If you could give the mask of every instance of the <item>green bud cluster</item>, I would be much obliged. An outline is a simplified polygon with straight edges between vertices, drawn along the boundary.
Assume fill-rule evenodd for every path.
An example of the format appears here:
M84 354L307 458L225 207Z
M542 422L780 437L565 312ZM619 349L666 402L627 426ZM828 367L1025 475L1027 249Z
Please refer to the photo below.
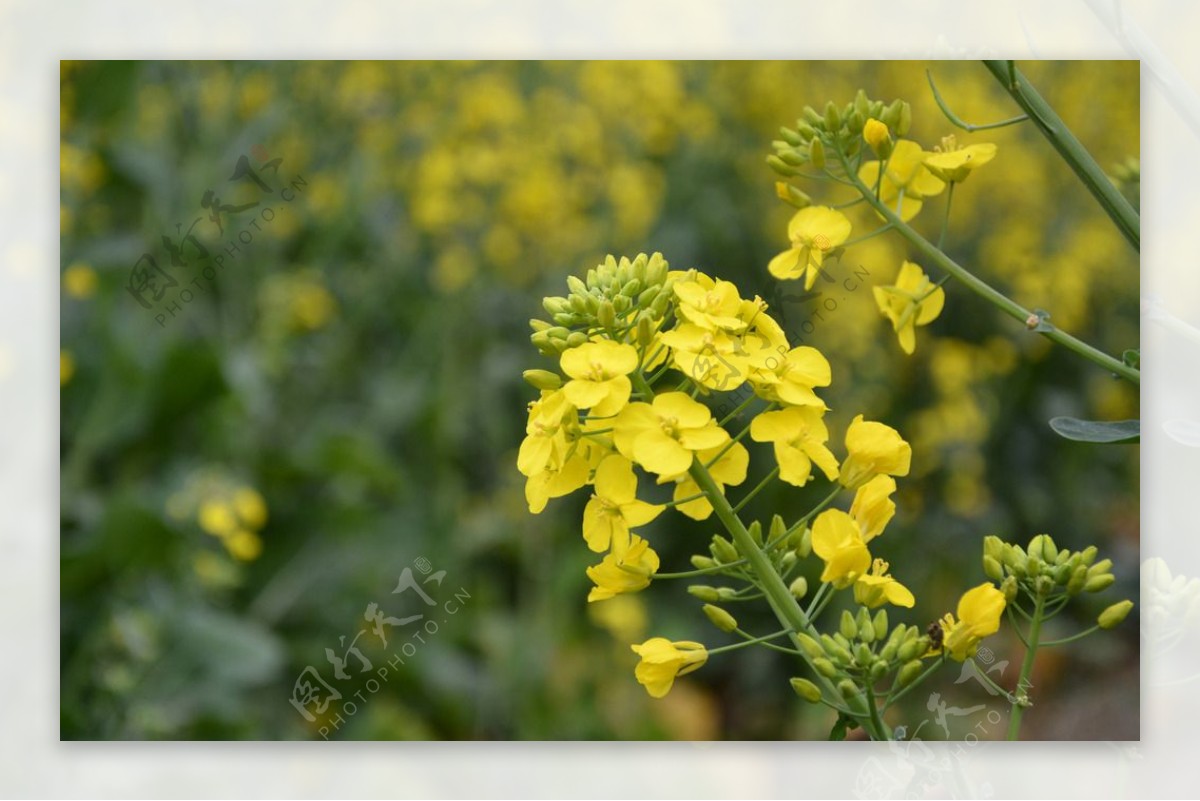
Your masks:
M837 630L834 634L820 634L818 639L803 633L797 635L798 644L819 674L831 679L852 679L875 683L894 670L899 670L902 684L909 682L921 671L921 658L930 648L929 638L916 627L899 624L890 629L886 609L880 609L872 615L868 607L859 607L857 613L843 611Z
M1010 577L1033 595L1046 597L1061 591L1071 596L1084 592L1099 592L1112 585L1115 579L1111 571L1112 563L1109 559L1097 560L1098 551L1094 545L1079 551L1058 548L1050 535L1040 534L1033 537L1025 548L1004 542L995 536L987 536L984 541L983 570L989 578L1007 585Z
M773 153L767 156L767 163L776 173L786 178L800 175L804 166L810 164L819 170L824 168L830 147L835 148L849 157L856 155L862 145L861 135L866 121L872 118L879 120L898 136L905 136L911 127L911 107L907 102L897 99L886 105L883 101L870 99L861 88L852 101L840 107L830 100L821 111L806 105L794 128L781 127L779 131L780 138L772 142ZM798 190L790 191L784 183L776 188L782 199L800 208L810 203L808 196Z
M645 345L671 309L673 294L668 263L659 252L649 256L643 253L634 258L607 256L604 262L588 271L585 280L572 275L567 278L569 293L566 297L547 297L542 302L549 319L531 319L532 342L543 355L554 356L588 341L591 334L601 330L615 333L618 329L626 329L629 335L622 338Z

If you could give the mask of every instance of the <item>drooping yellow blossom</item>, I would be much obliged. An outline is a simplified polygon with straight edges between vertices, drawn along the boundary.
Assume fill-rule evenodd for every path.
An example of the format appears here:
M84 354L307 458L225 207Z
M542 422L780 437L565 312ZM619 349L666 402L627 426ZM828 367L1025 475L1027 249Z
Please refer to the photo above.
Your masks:
M603 459L596 471L594 482L594 494L585 507L583 519L583 537L593 552L603 552L611 547L613 554L620 558L624 557L630 546L630 529L650 522L660 514L664 507L639 500L636 496L637 480L629 460L614 454Z
M788 225L788 235L792 245L790 249L773 257L768 266L769 272L779 280L805 278L805 289L811 288L821 268L825 255L846 241L851 231L851 223L841 212L825 206L811 206L800 210L793 216Z
M708 330L740 332L747 326L738 316L742 303L738 289L733 283L719 279L715 280L698 271L694 273L683 273L684 277L672 284L679 303L677 310L682 319Z
M855 495L850 511L850 515L860 527L864 542L868 542L880 535L895 513L896 507L890 496L896 490L896 484L893 478L887 475L879 475L859 487Z
M755 442L773 442L775 455L780 468L780 477L784 482L803 487L811 477L814 462L832 482L838 475L837 460L824 444L828 439L828 431L821 417L824 408L805 406L762 413L752 420L750 434Z
M657 636L639 645L632 645L631 649L642 658L635 670L637 681L644 686L649 694L655 698L662 698L669 692L677 676L684 675L698 669L707 661L708 653L702 644L690 641L671 641Z
M592 602L610 599L619 594L636 592L648 586L654 573L658 570L660 563L659 557L644 539L636 535L631 535L629 546L625 553L619 557L615 552L607 554L599 564L587 568L586 573L596 586L590 590L587 601Z
M864 420L861 414L854 418L846 433L845 444L849 454L842 465L839 480L847 488L856 489L877 475L905 476L909 473L912 449L896 430L882 423Z
M882 314L890 320L897 335L901 347L907 355L915 351L915 327L926 325L938 317L944 306L945 294L943 289L931 282L920 266L905 260L893 286L876 286L873 290L876 303Z
M916 142L901 139L895 143L891 156L886 162L886 167L879 190L879 197L881 202L898 213L902 220L908 221L921 210L924 199L939 194L945 188L945 184L925 167L925 161L931 154L923 150ZM880 176L880 161L871 161L862 165L858 174L860 180L873 190Z
M724 451L719 460L710 466L708 470L719 490L723 491L726 486L737 486L745 481L749 462L749 452L740 442L730 444L700 451L696 454L700 461L706 464ZM677 481L673 499L677 504L676 509L685 515L695 520L705 520L712 514L713 508L707 497L693 497L701 494L701 490L689 473L685 473L675 476L661 476L658 483ZM684 498L695 498L685 503L678 504Z
M638 368L638 351L632 345L606 340L586 343L566 351L561 356L560 367L572 380L567 382L563 388L566 399L578 409L591 409L593 415L608 416L616 414L628 401L631 391L631 383L628 375Z
M745 349L741 339L724 331L708 329L692 323L684 323L673 330L665 333L660 337L660 341L671 348L674 366L701 386L718 391L733 391L745 382L749 364Z
M820 578L821 582L831 582L838 590L849 586L868 570L871 564L871 557L859 526L851 516L842 510L830 509L819 514L812 526L812 549L826 564Z
M999 630L1000 618L1006 605L1004 594L992 584L986 582L964 593L957 606L957 621L954 615L948 614L939 622L942 632L942 649L931 649L931 655L944 650L954 660L961 662L974 656L981 640L995 633Z
M538 514L544 510L549 499L565 496L586 485L589 476L594 455L602 451L591 443L579 440L575 449L570 450L558 466L547 465L541 469L528 475L525 487L525 495L531 514Z
M854 584L854 596L857 603L874 609L886 603L907 608L914 607L915 599L909 590L888 574L888 563L880 559L875 559L869 572L858 577Z
M86 299L95 293L98 283L97 272L90 266L81 262L75 262L64 271L62 278L62 286L68 294L77 299Z
M613 440L620 453L651 472L661 475L677 475L686 471L692 463L693 453L721 446L729 440L729 434L713 421L709 409L682 392L668 392L656 396L651 403L637 402L628 404L619 414L614 422Z
M972 170L989 162L996 156L997 146L991 143L982 143L959 147L954 136L951 135L943 138L941 147L934 148L936 152L925 159L925 167L936 177L947 182L963 182Z

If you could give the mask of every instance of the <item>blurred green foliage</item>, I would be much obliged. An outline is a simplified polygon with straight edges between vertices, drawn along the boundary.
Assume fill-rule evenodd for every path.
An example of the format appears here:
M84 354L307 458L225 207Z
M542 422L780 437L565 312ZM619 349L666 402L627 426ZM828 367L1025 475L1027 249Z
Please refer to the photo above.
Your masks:
M558 739L563 738L824 738L833 721L786 690L796 667L776 653L743 651L714 661L655 702L633 681L630 643L651 634L724 643L680 585L587 606L581 496L554 502L543 516L528 515L515 462L531 391L520 371L543 365L527 338L541 299L606 255L661 250L675 268L699 267L766 298L795 343L819 346L833 365L831 429L843 430L853 409L897 427L913 443L913 475L900 482L898 515L880 548L919 598L909 620L923 625L949 610L963 589L983 579L977 559L986 533L1020 541L1045 530L1067 548L1097 543L1115 559L1122 597L1137 597L1138 447L1095 447L1056 438L1046 421L1060 414L1095 420L1137 417L1138 391L1026 332L951 283L945 311L907 358L874 305L869 286L892 281L906 253L898 237L879 237L854 248L830 271L839 279L814 300L773 282L765 263L785 245L788 216L763 160L780 124L791 124L804 104L846 103L857 89L913 103L913 133L928 149L951 130L927 91L925 66L959 117L983 123L1016 113L982 65L956 62L63 63L62 69L61 732L64 739L233 738L338 738ZM1019 126L958 138L998 143L1000 154L957 193L947 251L1024 304L1051 311L1053 323L1115 354L1137 346L1138 258L1035 130ZM1039 704L1026 716L1026 738L1136 737L1138 693L1135 626L1039 660ZM1102 165L1116 167L1139 153L1138 68L1135 62L1023 64L1023 69ZM371 693L354 657L337 683L324 649L340 653L362 628L369 602L398 618L423 611L416 596L390 594L403 570L422 557L446 576L427 588L440 605L461 589L470 596ZM300 671L311 665L357 706L332 730L327 715L308 723L289 702ZM681 569L717 529L667 514L649 527L666 569ZM130 293L131 270L145 252L179 284L146 309ZM813 498L780 484L747 507L755 516L802 511ZM225 264L206 279L193 247L173 266L169 251L197 217L196 240ZM377 672L410 637L394 628L387 649L368 634L357 642ZM945 683L943 700L1004 710L975 683ZM225 204L261 204L222 216L220 233L202 202L209 189ZM1020 660L1020 642L1001 636L987 643L997 659ZM242 155L271 192L230 177ZM235 499L263 498L267 516L257 527ZM923 690L909 697L910 726L928 717ZM936 234L940 198L915 223ZM765 632L774 624L738 610L744 627ZM768 469L754 450L749 487ZM859 211L856 232L873 224Z

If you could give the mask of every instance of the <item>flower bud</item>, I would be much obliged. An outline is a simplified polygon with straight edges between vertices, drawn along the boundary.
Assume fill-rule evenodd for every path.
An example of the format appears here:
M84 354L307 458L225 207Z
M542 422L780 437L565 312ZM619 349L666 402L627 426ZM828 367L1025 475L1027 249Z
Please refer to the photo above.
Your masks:
M747 528L747 530L756 545L761 547L764 543L762 536L762 527L760 521L753 521Z
M890 155L891 145L890 132L885 124L874 118L870 118L865 121L862 131L863 138L872 148L880 158L886 158ZM883 152L886 148L887 153Z
M799 542L795 547L796 553L802 558L806 558L812 553L811 536L812 538L811 530L806 524L799 533Z
M690 585L687 589L688 593L702 601L713 602L720 600L720 596L716 588L706 585Z
M530 327L533 332L543 332L552 327L549 322L535 318L530 318L529 323Z
M620 294L632 299L638 296L642 289L643 285L641 278L632 278L621 287Z
M914 659L906 662L899 672L897 679L897 683L900 688L909 685L919 676L922 671L922 662L918 659Z
M738 596L738 591L730 587L718 587L717 589L719 600L726 601L737 600Z
M899 130L899 125L901 118L901 107L903 103L900 99L896 99L884 109L878 117L880 121L890 129L896 130L898 135L902 135Z
M551 316L562 313L570 312L570 303L567 298L557 297L545 297L542 303L544 310Z
M711 547L712 554L720 563L731 563L737 561L739 557L734 545L727 539L719 535L714 535Z
M901 101L899 118L896 124L895 129L898 136L906 136L911 127L912 117L911 107L909 103Z
M815 126L825 126L825 119L814 109L810 106L806 106L802 111L802 120L810 125Z
M1103 574L1095 575L1087 579L1084 585L1084 591L1089 592L1099 592L1111 586L1115 581L1115 576L1109 572Z
M844 699L849 700L853 699L858 696L859 692L858 686L851 680L847 678L840 681L837 686L838 691L842 695Z
M880 652L880 658L887 663L891 663L895 661L899 646L899 642L889 638L888 642L884 646Z
M822 658L826 656L825 650L818 642L808 635L804 633L799 633L795 635L796 640L802 651L811 659Z
M868 644L864 642L859 642L855 647L853 651L854 661L859 667L867 667L874 661L874 655Z
M798 120L796 130L802 141L802 142L807 143L815 136L816 132L812 125L802 120Z
M983 541L983 554L989 556L1001 563L1005 561L1004 543L1000 538L994 535L986 535Z
M869 669L869 680L874 683L880 681L887 672L889 667L888 662L880 658L876 658L872 663Z
M881 608L876 614L872 622L874 637L875 641L883 641L888 634L888 619L886 609Z
M812 682L806 679L798 677L794 677L790 679L791 686L798 696L809 703L819 703L822 695L820 689Z
M784 142L792 146L798 146L803 144L805 140L800 135L797 131L790 129L785 126L781 126L779 130L780 135Z
M840 663L847 664L852 660L852 658L844 637L842 643L827 634L820 634L820 641L827 655L839 661Z
M709 557L701 555L693 555L690 559L691 564L697 569L707 569L715 567L717 564L714 560Z
M1001 583L1000 590L1004 594L1006 605L1013 603L1017 597L1019 589L1018 579L1014 576L1010 575Z
M802 599L807 595L808 585L806 578L804 576L800 576L793 581L789 588L790 593L797 599Z
M1071 577L1071 569L1069 565L1065 563L1057 565L1053 568L1051 575L1056 584L1065 585ZM1060 555L1066 551L1059 551Z
M777 547L781 544L780 540L787 531L787 526L780 515L774 514L772 518L768 531L768 538L769 542L774 543Z
M1042 537L1042 557L1045 562L1049 564L1057 564L1058 550L1051 536L1047 534Z
M735 630L738 626L736 619L728 612L722 608L709 604L705 604L702 608L702 610L711 622L720 630L727 633Z
M927 645L923 643L921 638L916 638L905 641L897 650L897 658L902 662L908 662L917 658L924 654L927 649Z
M826 164L824 146L820 138L814 138L810 146L810 151L809 158L813 166L818 169L823 169Z
M839 632L848 640L854 640L857 636L858 632L858 628L854 618L848 610L843 610L840 621Z
M818 657L813 659L812 664L814 669L822 675L828 678L833 678L839 675L839 671L828 658Z
M559 388L562 384L561 377L557 374L550 371L539 369L532 369L523 371L522 376L525 381L535 388L541 390L554 390Z
M1093 564L1098 554L1098 550L1096 546L1092 545L1084 549L1081 553L1081 557L1082 563L1089 566Z
M572 348L578 347L588 342L587 334L581 331L571 333L567 338L566 343L567 347Z
M855 618L855 622L858 630L858 638L868 644L874 641L874 626L870 615L870 611L865 607L860 607L858 612Z
M654 328L649 315L644 312L639 315L636 330L636 337L639 346L644 349L649 348L653 342ZM654 354L644 354L651 357Z
M812 204L812 198L805 193L789 183L780 181L775 183L776 194L780 199L798 209L806 208Z
M1124 600L1106 608L1099 616L1097 621L1100 628L1107 630L1113 628L1124 620L1132 609L1134 604L1131 600Z
M1100 575L1110 573L1113 562L1109 559L1104 559L1090 566L1088 570L1088 577L1091 578Z
M583 296L589 294L587 285L577 277L573 275L569 275L567 278L567 285L572 295L577 296Z
M987 577L995 581L1001 581L1004 577L1002 565L993 557L985 554L982 559L984 572Z
M615 328L616 322L614 307L610 300L604 299L599 305L596 317L598 322L603 328L610 329Z
M852 105L855 111L861 115L865 119L872 116L870 110L870 101L863 89L859 88L856 92Z
M786 177L792 177L800 174L799 170L786 164L779 156L772 154L766 157L766 161L773 171ZM820 141L815 139L814 142Z
M1034 584L1036 594L1043 597L1051 594L1055 588L1056 584L1052 577L1043 575L1036 578Z
M807 155L802 149L787 148L778 150L776 154L785 164L796 167L800 167L807 163L808 160Z
M612 300L613 306L617 314L623 314L631 308L632 302L630 298L626 296L617 294Z
M826 130L832 133L841 127L841 115L838 108L832 101L828 101L825 108L824 115L824 121L826 126Z
M795 565L798 560L798 557L794 551L788 551L781 556L779 565L782 572L785 574Z

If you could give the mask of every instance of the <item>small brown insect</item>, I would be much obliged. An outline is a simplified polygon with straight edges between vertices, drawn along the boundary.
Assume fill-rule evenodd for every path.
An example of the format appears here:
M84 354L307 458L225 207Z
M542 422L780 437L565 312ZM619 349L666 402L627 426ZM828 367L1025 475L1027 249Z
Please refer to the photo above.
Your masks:
M928 626L926 632L930 639L932 649L936 650L942 648L943 632L940 623L935 621Z

